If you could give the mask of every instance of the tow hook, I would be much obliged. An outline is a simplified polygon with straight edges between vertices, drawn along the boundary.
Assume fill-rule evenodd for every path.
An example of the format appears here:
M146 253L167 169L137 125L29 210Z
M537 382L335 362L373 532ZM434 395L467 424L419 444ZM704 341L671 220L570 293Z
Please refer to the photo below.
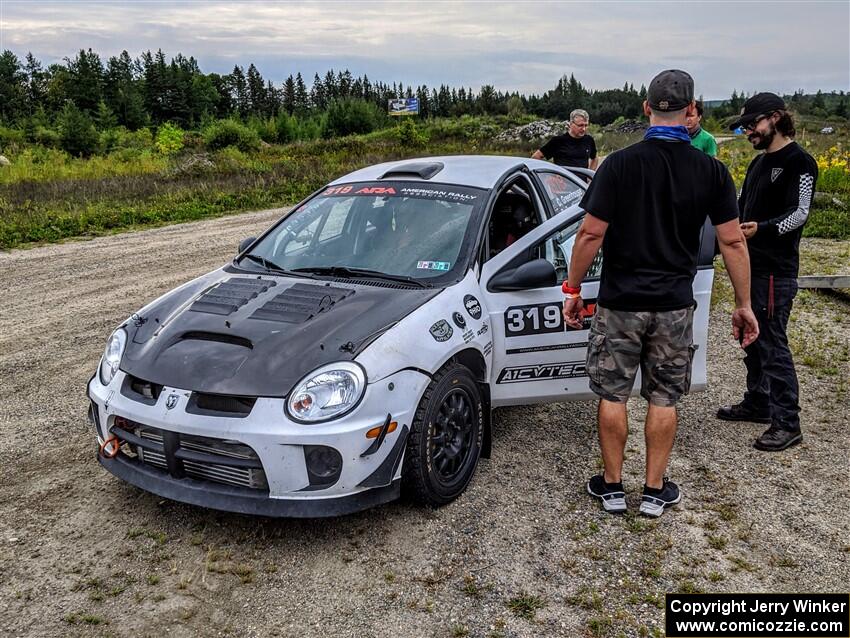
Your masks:
M99 452L104 458L110 459L116 457L120 450L121 442L118 437L113 435L113 436L107 439L100 445Z

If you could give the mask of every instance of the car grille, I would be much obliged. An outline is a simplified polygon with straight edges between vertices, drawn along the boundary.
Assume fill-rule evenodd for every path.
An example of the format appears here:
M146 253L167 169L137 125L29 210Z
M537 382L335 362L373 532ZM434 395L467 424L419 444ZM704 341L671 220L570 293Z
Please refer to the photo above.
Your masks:
M176 433L141 424L122 417L117 417L111 433L129 444L131 453L136 455L138 461L166 472L175 478L190 478L251 489L268 491L268 483L259 457L251 447L238 442L221 439Z

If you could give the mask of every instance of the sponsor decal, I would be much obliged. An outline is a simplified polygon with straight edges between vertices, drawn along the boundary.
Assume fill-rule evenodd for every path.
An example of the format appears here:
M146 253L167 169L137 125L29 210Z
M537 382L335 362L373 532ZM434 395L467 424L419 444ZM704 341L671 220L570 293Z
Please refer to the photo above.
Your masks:
M469 330L465 332L462 335L464 343L468 343L474 338L475 334L473 330Z
M588 342L576 342L578 343L557 344L531 347L508 349L506 350L506 354L521 354L525 353L562 350L581 348L584 348L588 346Z
M167 397L166 404L166 408L169 410L173 409L177 405L179 398L177 394L172 393Z
M500 372L497 384L552 380L587 376L585 361L568 362L511 367L505 368Z
M328 187L321 195L334 195L345 194L349 193L353 190L353 186L349 185L344 186Z
M505 330L506 337L524 336L572 331L576 329L566 325L563 320L563 302L556 303L514 306L507 308L504 314ZM582 326L579 330L589 330L596 305L596 299L590 299L585 301L584 307L580 314L582 321Z
M477 320L481 318L482 310L480 303L477 298L472 295L465 295L463 299L464 306L471 317Z
M775 182L778 177L779 177L783 170L783 168L772 168L770 177L771 183Z
M462 330L466 328L466 322L462 314L456 311L452 313L452 318L455 325Z
M477 336L481 336L485 334L489 331L489 326L486 322L478 329L477 334Z
M478 199L478 195L464 193L460 192L443 190L430 188L407 187L399 189L402 195L420 198L439 199L457 202L471 202Z
M489 355L492 351L492 341L491 341L484 345L483 351L484 355Z
M446 320L441 319L432 325L429 330L430 333L435 340L439 342L444 342L451 338L453 334L453 329Z
M451 262L429 261L417 261L417 269L424 269L444 271L449 271L451 267Z
M356 191L356 194L371 194L392 195L396 195L396 190L392 187L384 187L377 186L373 187L363 187Z

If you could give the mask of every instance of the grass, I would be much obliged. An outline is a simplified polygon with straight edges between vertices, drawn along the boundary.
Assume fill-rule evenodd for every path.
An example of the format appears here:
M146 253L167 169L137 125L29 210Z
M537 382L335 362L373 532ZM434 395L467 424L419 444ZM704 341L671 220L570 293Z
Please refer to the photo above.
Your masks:
M263 147L249 154L230 147L211 153L200 147L188 148L182 155L167 158L144 151L129 153L125 150L85 160L71 158L62 152L49 149L26 149L13 159L13 167L0 174L0 249L77 237L90 237L126 229L139 228L214 217L236 212L294 204L339 175L379 162L415 156L469 153L526 154L517 146L492 144L492 123L482 118L471 118L458 125L440 123L427 146L412 148L401 143L392 128L367 135Z
M494 143L493 137L512 123L504 119L463 116L420 124L425 144L407 145L394 128L384 129L366 135L262 147L249 153L230 147L215 151L206 149L198 136L178 155L159 155L150 139L135 139L130 146L87 159L73 158L61 151L38 146L26 147L11 155L12 165L0 171L0 249L107 234L119 231L210 218L238 212L293 204L336 177L370 164L401 158L445 154L505 154L527 156L538 142ZM805 231L806 236L846 239L850 236L850 183L845 138L806 133L799 142L817 157L821 176L816 189L827 197L817 197ZM754 152L745 139L735 139L721 145L720 155L739 185ZM638 141L640 134L594 132L602 155Z
M523 592L518 596L510 599L507 603L507 607L515 616L530 621L534 620L535 615L537 611L545 606L545 601L541 597Z

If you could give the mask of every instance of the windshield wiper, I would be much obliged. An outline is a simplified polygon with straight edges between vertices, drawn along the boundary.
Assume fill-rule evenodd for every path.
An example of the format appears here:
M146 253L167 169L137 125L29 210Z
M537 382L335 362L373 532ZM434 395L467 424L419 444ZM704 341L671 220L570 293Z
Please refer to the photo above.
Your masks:
M276 264L272 261L259 255L251 254L246 254L244 257L262 265L266 270L296 277L309 277L309 275L304 272L300 272L293 270L288 270Z
M367 277L401 282L410 284L424 288L432 288L431 284L409 276L392 274L374 270L339 266L330 266L326 267L307 267L294 269L294 272L301 272L340 277L359 278L363 278Z

